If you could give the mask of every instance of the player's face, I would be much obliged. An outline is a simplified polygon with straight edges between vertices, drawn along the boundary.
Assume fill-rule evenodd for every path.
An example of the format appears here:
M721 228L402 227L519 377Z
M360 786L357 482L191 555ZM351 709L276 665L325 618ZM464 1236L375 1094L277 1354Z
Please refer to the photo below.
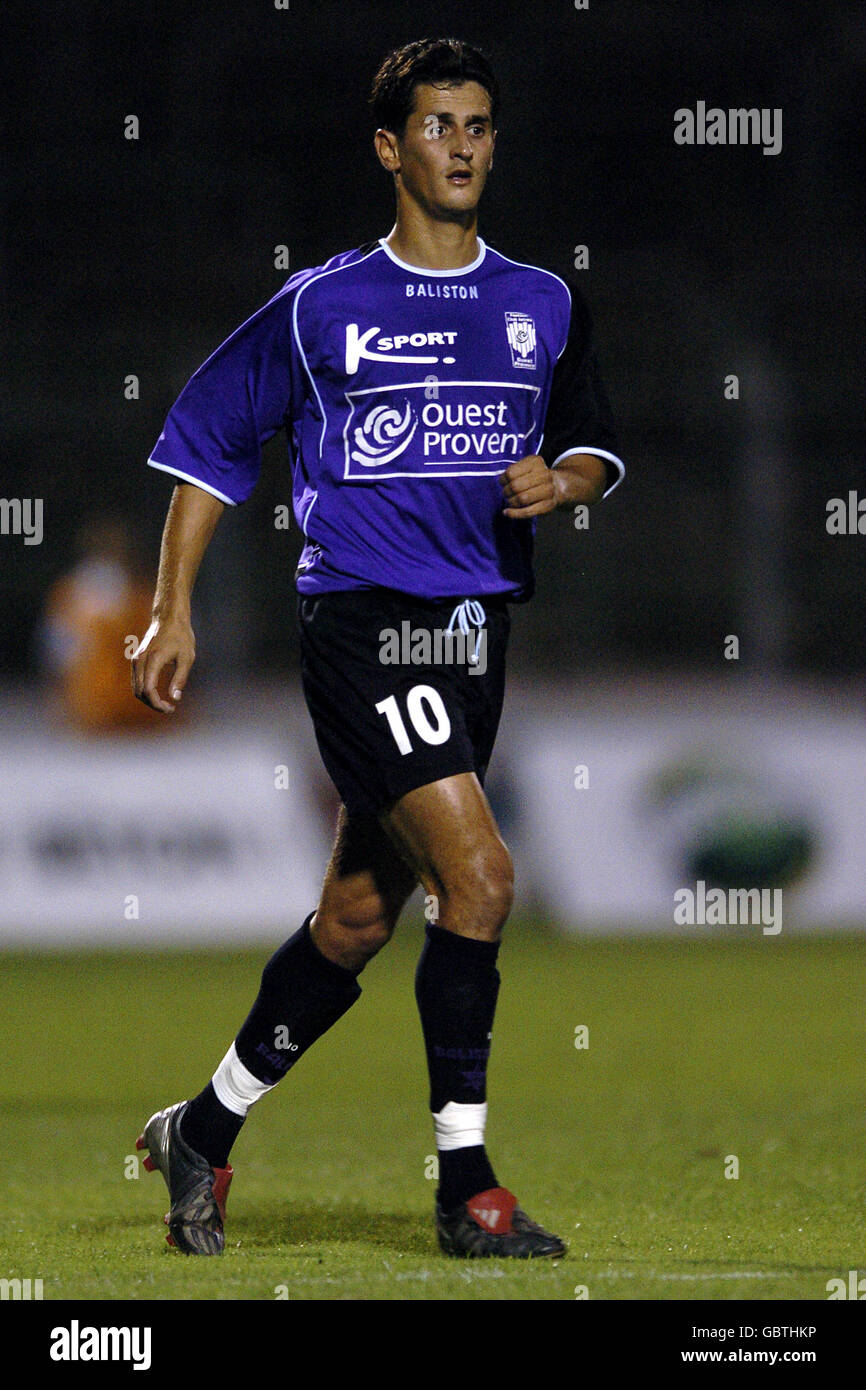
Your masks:
M461 220L474 214L491 165L495 138L490 113L490 99L485 89L475 81L449 87L424 84L416 85L414 106L403 135L396 143L398 181L405 193L434 217Z

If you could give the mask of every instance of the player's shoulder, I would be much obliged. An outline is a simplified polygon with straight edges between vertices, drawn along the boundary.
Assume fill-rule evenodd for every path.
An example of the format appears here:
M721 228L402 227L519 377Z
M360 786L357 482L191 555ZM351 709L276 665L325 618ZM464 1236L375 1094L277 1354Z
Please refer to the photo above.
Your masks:
M321 264L301 269L292 274L275 294L259 308L248 322L274 325L281 329L285 323L290 327L302 298L305 305L310 302L307 292L313 287L320 285L326 286L330 284L334 276L362 263L380 245L376 241L350 250L338 253Z
M519 261L487 243L491 271L509 277L509 284L514 277L521 288L549 305L556 320L562 327L568 339L587 339L593 330L589 307L583 293L573 277L536 263Z
M485 242L488 273L499 274L524 284L535 292L562 303L569 311L575 294L579 295L577 288L570 280L552 269L537 263L524 261L508 255L495 245Z
M279 293L294 298L314 285L323 284L342 274L361 267L375 253L382 250L379 241L371 241L353 249L337 253L322 264L299 271L288 280Z

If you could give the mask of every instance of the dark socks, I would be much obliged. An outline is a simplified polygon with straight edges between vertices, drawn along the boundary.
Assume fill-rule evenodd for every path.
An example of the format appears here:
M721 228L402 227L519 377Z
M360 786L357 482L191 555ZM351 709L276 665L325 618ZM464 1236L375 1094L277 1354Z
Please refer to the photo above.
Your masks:
M499 1186L484 1146L479 1145L439 1152L439 1184L437 1194L439 1203L444 1212L451 1212L477 1194Z
M244 1118L221 1104L216 1095L212 1083L208 1082L203 1091L189 1102L181 1121L181 1137L197 1153L205 1157L213 1168L226 1168L231 1148L244 1123Z
M239 1060L260 1082L274 1086L318 1038L337 1022L362 993L355 974L328 960L315 946L310 933L311 913L302 926L270 959L264 969L258 996L234 1043ZM221 1104L210 1082L188 1105L180 1127L184 1140L215 1167L225 1167L231 1147L243 1123L243 1118Z
M309 923L314 914L310 914L299 931L278 950L265 966L258 996L236 1039L235 1045L239 1059L252 1074L267 1084L276 1084L313 1043L336 1022L362 994L356 974L330 961L319 952L311 937Z
M436 1114L450 1101L466 1104L481 1104L486 1098L486 1073L499 981L496 963L498 944L465 937L428 923L425 943L416 974L416 997L421 1018L430 1076L430 1109ZM499 1185L482 1145L439 1151L439 1201L444 1210L454 1209L479 1192Z
M486 1070L499 983L496 963L498 944L465 938L430 923L416 974L416 993L428 1059L431 1110L436 1114L450 1101L476 1105L486 1099ZM239 1060L263 1084L275 1085L313 1043L343 1015L361 994L355 974L327 960L316 948L308 931L312 913L300 930L279 949L265 967L257 999L234 1042ZM189 1103L181 1126L184 1140L215 1167L225 1168L233 1142L245 1121L221 1104L211 1082ZM444 1210L452 1210L479 1192L499 1185L482 1144L439 1152L439 1201Z

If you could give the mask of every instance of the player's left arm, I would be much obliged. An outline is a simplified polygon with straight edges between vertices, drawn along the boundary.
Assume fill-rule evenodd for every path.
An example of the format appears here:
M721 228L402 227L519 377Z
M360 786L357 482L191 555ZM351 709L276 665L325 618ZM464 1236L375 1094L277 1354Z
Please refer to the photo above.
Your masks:
M511 464L501 476L506 516L524 520L556 509L595 504L615 488L626 471L619 456L612 415L593 346L591 316L581 293L573 286L566 343L555 365L540 453L525 456Z
M594 454L574 453L560 460L555 468L549 467L541 455L528 455L512 464L502 476L503 492L507 503L503 515L524 519L543 514L559 508L572 508L579 504L592 505L602 499L608 485L608 473L604 459Z

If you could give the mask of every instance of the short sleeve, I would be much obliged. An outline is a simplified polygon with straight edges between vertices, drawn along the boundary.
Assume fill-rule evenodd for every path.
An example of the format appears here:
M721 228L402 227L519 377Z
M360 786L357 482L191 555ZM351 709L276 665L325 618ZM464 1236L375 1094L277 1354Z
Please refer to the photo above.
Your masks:
M239 505L251 495L260 473L262 445L282 427L290 415L299 372L294 362L292 327L293 294L290 281L283 290L242 324L194 373L169 412L163 429L147 463L202 488L229 505Z
M590 312L583 297L576 288L571 288L571 305L567 338L554 369L551 391L540 454L551 468L570 453L593 453L604 459L607 471L606 497L618 484L626 472L621 459L608 397L602 381L594 348Z

